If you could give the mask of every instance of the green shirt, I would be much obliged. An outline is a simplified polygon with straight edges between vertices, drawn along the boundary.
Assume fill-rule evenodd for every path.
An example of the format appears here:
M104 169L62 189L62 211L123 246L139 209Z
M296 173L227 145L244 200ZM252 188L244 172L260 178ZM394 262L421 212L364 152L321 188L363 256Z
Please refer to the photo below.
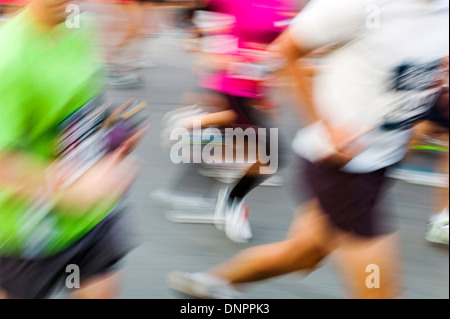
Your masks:
M37 160L50 161L53 157L52 146L56 136L56 127L65 118L104 90L104 74L98 59L94 31L85 19L81 19L80 28L69 29L62 23L49 32L44 32L35 21L30 12L26 9L10 21L0 26L0 153L18 150L24 152ZM98 206L90 212L81 214L54 211L39 223L38 227L24 228L29 217L25 214L30 210L31 204L12 196L12 192L5 187L0 186L0 256L15 256L28 255L27 251L39 257L52 255L78 240L110 213L114 206L106 203ZM33 247L38 244L45 247Z

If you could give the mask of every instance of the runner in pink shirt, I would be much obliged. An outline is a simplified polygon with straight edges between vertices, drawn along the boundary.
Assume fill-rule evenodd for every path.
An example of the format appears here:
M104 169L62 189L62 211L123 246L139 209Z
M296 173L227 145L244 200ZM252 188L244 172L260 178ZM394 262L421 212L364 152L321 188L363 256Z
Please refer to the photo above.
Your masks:
M234 111L236 118L232 125L243 128L265 128L267 135L261 140L258 136L258 147L265 146L268 154L272 156L270 148L270 127L261 109L268 104L267 84L271 77L270 71L277 62L267 54L266 47L274 41L283 30L285 25L295 8L294 0L210 0L207 5L207 11L229 16L232 22L222 29L220 36L206 37L207 45L204 49L205 53L210 53L216 64L214 68L200 75L199 87L213 91L221 95L227 103L228 109ZM266 174L261 174L261 167L270 165L257 161L233 187L224 189L219 192L215 213L216 226L220 229L224 229L227 236L230 240L241 243L246 243L253 238L247 216L248 209L244 203L244 197L277 171ZM277 153L278 157L277 167L280 167L280 157ZM278 145L278 154L282 153Z

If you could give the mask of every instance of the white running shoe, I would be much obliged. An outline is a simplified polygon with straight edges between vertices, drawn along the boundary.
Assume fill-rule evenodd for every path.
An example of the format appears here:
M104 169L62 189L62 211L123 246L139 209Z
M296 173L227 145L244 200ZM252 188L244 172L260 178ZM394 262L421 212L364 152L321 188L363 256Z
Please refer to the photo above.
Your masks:
M248 219L248 207L244 203L244 199L235 199L231 205L227 210L226 215L225 228L225 232L228 238L232 241L238 243L248 243L253 237L252 233Z
M214 224L218 230L224 230L225 218L226 218L227 206L229 205L229 201L230 187L229 189L228 187L221 190L220 190L218 195L214 214Z
M238 293L228 282L202 273L191 273L179 271L173 271L167 275L167 283L169 288L190 296L202 299L236 299Z
M430 242L442 244L449 245L449 217L448 213L446 214L442 214L433 221L432 220L428 226L428 229L425 236L425 239Z

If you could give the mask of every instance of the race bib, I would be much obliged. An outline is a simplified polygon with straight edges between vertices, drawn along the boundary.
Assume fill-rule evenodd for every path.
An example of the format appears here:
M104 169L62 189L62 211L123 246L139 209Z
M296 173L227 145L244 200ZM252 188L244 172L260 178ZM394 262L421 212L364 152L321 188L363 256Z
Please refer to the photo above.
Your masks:
M237 63L232 63L229 69L228 74L229 77L233 78L249 80L258 81L266 81L273 77L273 67L269 65L265 64L251 63L239 62Z

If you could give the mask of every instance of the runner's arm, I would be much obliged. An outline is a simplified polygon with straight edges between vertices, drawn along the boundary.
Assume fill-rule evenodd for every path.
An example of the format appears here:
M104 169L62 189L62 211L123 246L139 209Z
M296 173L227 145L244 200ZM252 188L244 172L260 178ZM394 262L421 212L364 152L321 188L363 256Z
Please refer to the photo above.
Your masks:
M51 162L43 162L37 161L23 153L11 153L4 152L0 153L0 191L6 191L20 200L33 202L44 197L48 200L53 201L56 207L83 214L99 203L112 202L119 200L132 185L137 177L139 166L134 159L124 159L119 150L103 159L69 187L63 188L58 187L58 174Z
M308 67L301 59L309 55L313 50L303 48L296 43L295 43L289 31L287 30L274 42L270 49L275 54L285 61L282 68L278 73L279 75L285 77L292 82L294 87L293 91L297 100L300 102L301 108L299 110L302 116L304 115L308 118L308 122L312 123L320 120L320 118L316 111L315 105L312 93L312 80L316 72L315 68Z
M360 148L347 151L356 138L366 133L358 121L350 122L342 127L334 127L319 113L315 104L316 98L313 94L312 80L315 72L311 73L306 64L305 58L316 50L336 45L342 45L356 39L365 29L365 12L364 5L358 0L344 0L340 1L328 0L317 0L309 3L293 21L286 31L273 43L272 50L284 60L284 67L285 73L290 75L294 83L294 90L299 102L300 110L306 114L308 124L318 123L327 130L335 149L333 157L336 162L345 163L362 150ZM326 91L320 94L327 94ZM306 118L302 118L303 123Z
M16 152L4 152L0 152L0 189L6 190L19 197L26 198L36 198L41 193L46 182L45 170L46 166L38 162L23 154Z

